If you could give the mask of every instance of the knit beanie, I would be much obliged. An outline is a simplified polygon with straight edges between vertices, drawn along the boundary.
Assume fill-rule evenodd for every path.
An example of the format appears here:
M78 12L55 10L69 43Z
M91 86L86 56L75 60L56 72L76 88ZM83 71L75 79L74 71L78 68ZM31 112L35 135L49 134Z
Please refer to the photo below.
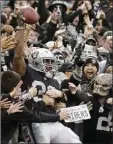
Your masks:
M95 65L97 69L98 72L99 68L99 64L98 60L94 57L90 57L88 58L87 58L83 65L82 70L84 73L84 67L88 64L90 63Z

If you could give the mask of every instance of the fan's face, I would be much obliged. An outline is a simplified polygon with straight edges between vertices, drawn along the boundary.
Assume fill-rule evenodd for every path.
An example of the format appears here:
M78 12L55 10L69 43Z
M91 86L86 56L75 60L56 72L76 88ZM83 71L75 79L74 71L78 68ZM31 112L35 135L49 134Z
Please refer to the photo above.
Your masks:
M107 39L107 43L108 43L110 48L112 48L113 46L113 37L111 37L108 41Z
M38 33L37 33L32 30L30 32L29 38L29 42L34 43L36 43L38 40L38 35L39 37Z
M103 27L102 22L102 20L98 20L97 23L96 27L95 27L98 32L102 32L101 31Z
M74 70L74 66L73 66L69 68L65 73L66 76L70 79L71 76Z
M58 16L59 18L59 20L62 16L62 6L58 5L54 7L53 12L55 12L57 18Z
M98 46L101 47L103 46L104 40L103 42L103 37L98 37L97 42L98 40Z
M79 21L79 17L78 16L74 18L76 19L73 20L73 25L78 26Z
M49 6L49 0L46 0L45 3L47 9Z
M88 63L84 68L84 73L88 80L89 79L93 79L94 77L97 73L97 68L94 64L90 63Z
M69 79L71 77L72 73L73 72L65 72L65 74Z
M57 60L58 66L59 66L64 63L64 57L62 55L59 54L55 55L55 56Z

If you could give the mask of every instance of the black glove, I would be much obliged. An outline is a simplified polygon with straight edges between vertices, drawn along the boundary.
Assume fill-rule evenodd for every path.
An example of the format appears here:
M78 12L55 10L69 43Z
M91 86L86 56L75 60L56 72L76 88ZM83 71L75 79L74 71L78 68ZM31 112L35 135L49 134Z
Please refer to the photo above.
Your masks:
M80 57L82 53L82 49L83 50L81 43L77 49L76 47L76 52L74 53L76 53L74 58L74 62L77 66L81 67L84 63L81 59Z

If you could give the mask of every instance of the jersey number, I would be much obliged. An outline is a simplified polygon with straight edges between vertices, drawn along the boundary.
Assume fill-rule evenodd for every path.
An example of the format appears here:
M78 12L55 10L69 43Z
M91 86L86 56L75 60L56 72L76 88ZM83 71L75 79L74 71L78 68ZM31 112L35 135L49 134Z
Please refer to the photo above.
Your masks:
M113 131L113 127L112 129L113 125L112 120L112 115L110 113L108 117L101 117L98 119L97 126L97 130L107 131L110 132L108 131ZM106 126L103 126L103 123L106 123Z
M38 91L39 95L40 95L45 93L46 91L46 87L44 83L40 81L36 81L36 79L32 84L33 87L36 87L39 92Z

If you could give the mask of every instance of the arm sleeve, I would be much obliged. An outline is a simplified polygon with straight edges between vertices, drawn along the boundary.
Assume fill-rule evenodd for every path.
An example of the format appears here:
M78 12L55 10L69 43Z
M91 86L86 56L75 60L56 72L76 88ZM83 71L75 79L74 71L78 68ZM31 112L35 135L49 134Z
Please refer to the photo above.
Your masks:
M49 12L46 7L45 4L45 0L39 0L38 7L38 12L40 16L40 21L39 19L40 24L42 24L46 21L49 16Z
M27 107L24 107L23 112L21 113L10 114L9 116L11 120L15 121L26 122L37 122L35 123L39 122L37 123L53 122L59 121L60 119L59 115L55 114L51 114L44 112L40 112L41 108L38 106L38 102L37 105L37 107L35 107L31 110L27 109ZM45 104L44 103L44 102L40 103L39 103L43 108Z
M81 102L85 101L84 102L86 103L90 101L91 100L91 96L87 96L89 95L87 93L83 91L77 90L76 94L72 96L76 97L74 98L80 101Z
M8 98L8 101L12 101L12 99L10 95L11 94L2 94L2 96L1 100L3 100L7 98Z
M68 22L72 22L76 16L78 16L82 14L82 10L79 10L71 12L67 15L67 18Z
M83 91L77 90L76 94L74 95L70 93L72 92L68 91L66 92L67 100L67 102L75 102L76 104L80 104L82 102L86 103L90 101L91 101L91 99L92 97L88 95L88 94Z
M43 44L47 43L47 42L52 40L56 31L57 25L58 24L55 24L51 22L50 22L48 26L46 35L44 39L43 38L42 43L45 43Z
M1 121L6 121L7 120L8 121L9 120L9 116L7 112L8 111L1 111Z

